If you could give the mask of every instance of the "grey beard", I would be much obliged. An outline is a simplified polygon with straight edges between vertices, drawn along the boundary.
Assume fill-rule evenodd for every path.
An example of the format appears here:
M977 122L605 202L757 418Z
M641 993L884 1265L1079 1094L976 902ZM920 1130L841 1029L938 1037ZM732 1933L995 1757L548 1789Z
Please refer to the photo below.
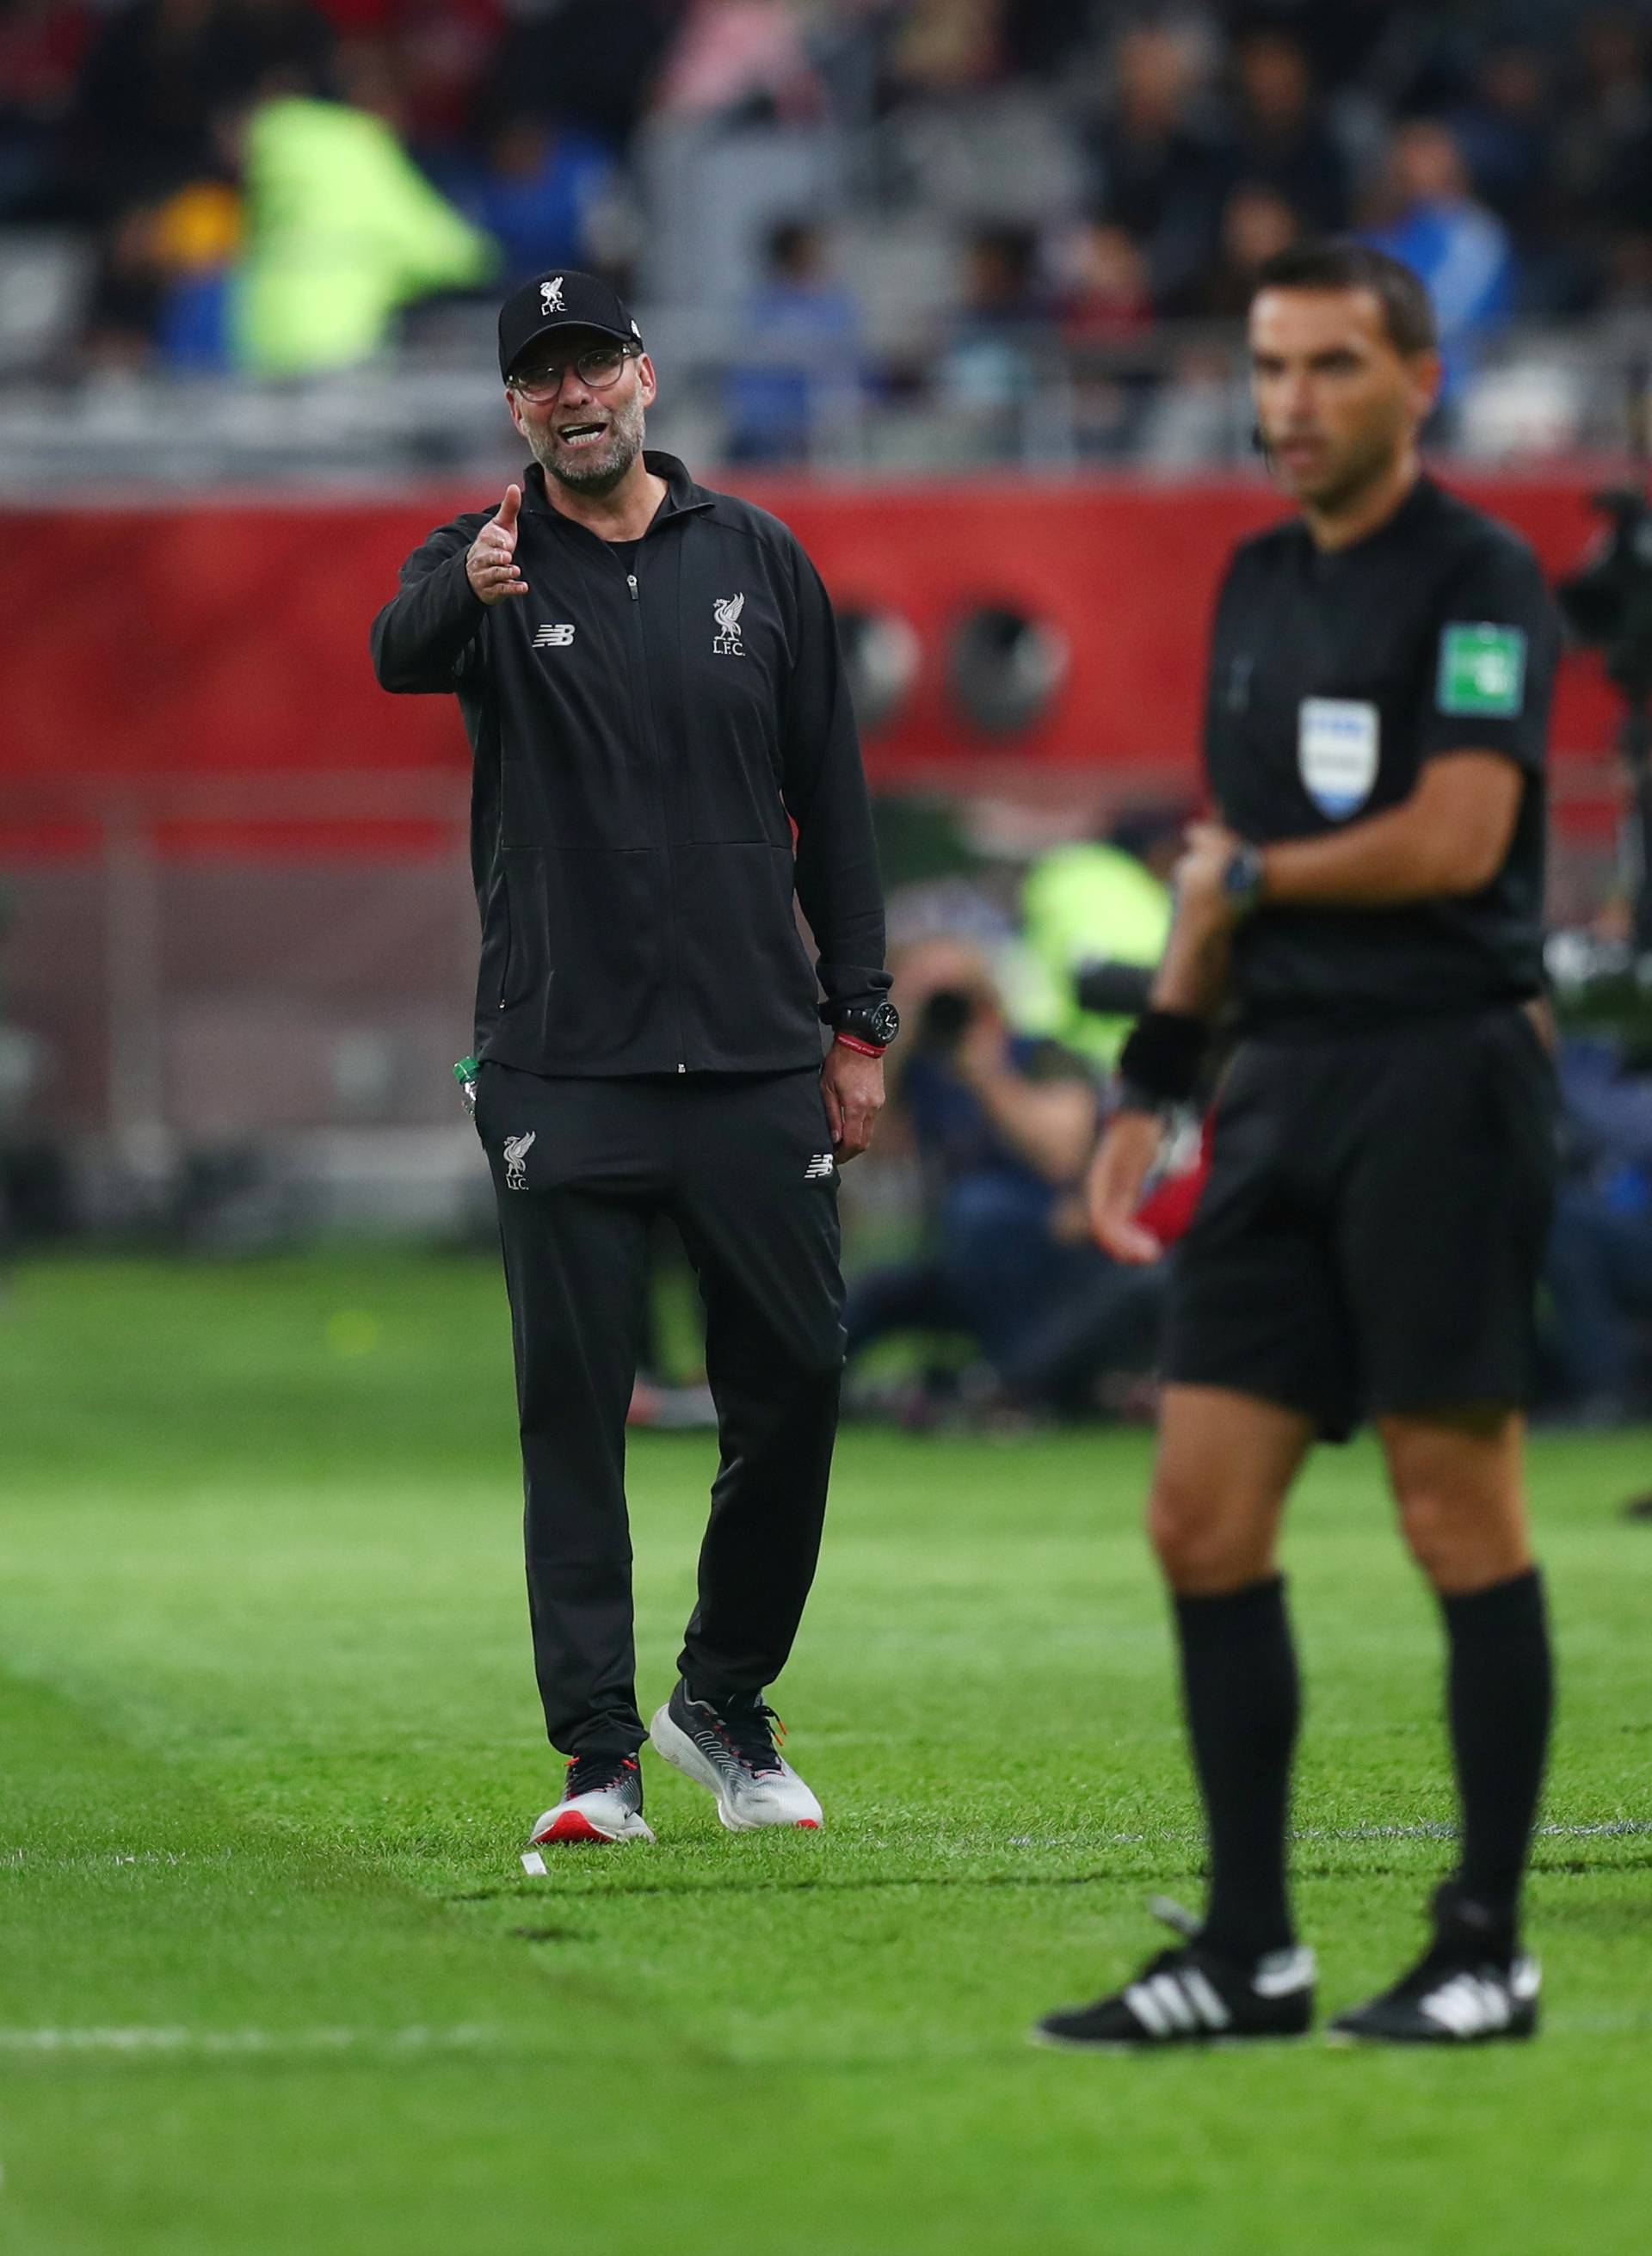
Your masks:
M569 490L600 495L612 490L624 480L643 448L646 419L640 400L634 399L615 414L607 442L592 455L559 460L555 437L547 430L540 441L530 442L534 456L547 474Z

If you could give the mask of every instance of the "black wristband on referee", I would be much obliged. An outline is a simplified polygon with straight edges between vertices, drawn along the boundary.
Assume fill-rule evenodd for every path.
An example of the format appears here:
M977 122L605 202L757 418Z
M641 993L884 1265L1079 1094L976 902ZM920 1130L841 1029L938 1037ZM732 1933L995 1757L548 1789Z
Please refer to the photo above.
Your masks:
M1196 1092L1208 1046L1210 1030L1205 1021L1196 1014L1149 1008L1140 1018L1124 1044L1119 1061L1119 1101L1123 1110L1150 1110L1189 1102Z

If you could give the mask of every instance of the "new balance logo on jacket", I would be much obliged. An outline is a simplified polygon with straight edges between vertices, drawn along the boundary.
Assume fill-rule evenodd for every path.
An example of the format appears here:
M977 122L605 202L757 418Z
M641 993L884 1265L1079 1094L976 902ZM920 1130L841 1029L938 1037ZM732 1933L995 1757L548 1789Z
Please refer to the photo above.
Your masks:
M568 647L575 641L575 627L572 623L552 623L540 625L535 634L533 645L534 649Z
M805 1170L805 1181L824 1180L831 1178L835 1172L835 1158L830 1151L812 1156Z

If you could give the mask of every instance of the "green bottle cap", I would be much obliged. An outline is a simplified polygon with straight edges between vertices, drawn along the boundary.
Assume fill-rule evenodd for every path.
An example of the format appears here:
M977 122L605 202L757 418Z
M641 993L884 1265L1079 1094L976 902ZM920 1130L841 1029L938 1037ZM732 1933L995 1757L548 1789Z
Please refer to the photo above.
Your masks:
M468 1056L454 1063L452 1070L456 1081L462 1084L475 1080L478 1071L478 1061L475 1056Z

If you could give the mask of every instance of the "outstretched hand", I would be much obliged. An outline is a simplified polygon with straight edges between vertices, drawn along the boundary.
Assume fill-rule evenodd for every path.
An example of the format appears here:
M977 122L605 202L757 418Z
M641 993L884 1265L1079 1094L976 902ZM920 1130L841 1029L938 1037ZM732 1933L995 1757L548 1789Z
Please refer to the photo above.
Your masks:
M498 511L481 529L467 554L467 576L477 596L488 606L511 596L526 596L529 590L514 560L518 537L518 515L522 497L520 487L512 483Z

